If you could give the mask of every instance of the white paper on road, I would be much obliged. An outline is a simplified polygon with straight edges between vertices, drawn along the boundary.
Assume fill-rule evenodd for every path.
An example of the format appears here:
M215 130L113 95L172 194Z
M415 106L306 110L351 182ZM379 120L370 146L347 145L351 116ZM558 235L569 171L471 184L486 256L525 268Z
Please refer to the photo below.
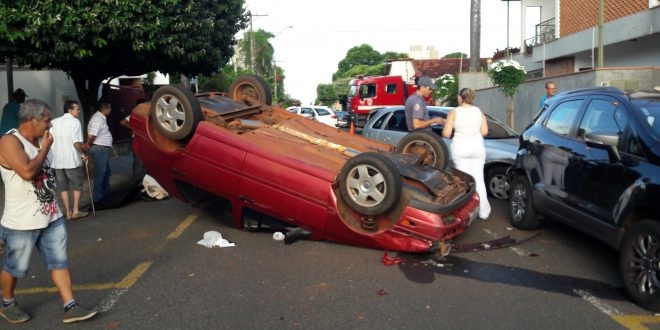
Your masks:
M231 247L235 246L235 243L232 243L222 237L221 233L214 231L208 231L204 233L204 238L196 243L202 245L209 248L218 247Z

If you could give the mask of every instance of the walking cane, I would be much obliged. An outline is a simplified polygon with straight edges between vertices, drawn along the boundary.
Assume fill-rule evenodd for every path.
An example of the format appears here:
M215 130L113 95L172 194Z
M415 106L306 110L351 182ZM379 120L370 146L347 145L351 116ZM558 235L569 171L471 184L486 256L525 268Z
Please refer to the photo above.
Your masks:
M87 174L88 184L90 192L91 205L92 207L93 214L95 217L95 209L93 192L92 183L90 179L90 176L88 164L88 159L84 159L86 160L84 161Z

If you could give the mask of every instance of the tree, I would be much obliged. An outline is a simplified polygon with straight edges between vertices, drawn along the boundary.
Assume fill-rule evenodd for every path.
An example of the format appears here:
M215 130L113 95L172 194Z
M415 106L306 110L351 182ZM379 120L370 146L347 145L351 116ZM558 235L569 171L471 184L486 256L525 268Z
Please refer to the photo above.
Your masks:
M406 59L410 57L407 53L400 53L389 51L383 53L382 56L384 60L391 60Z
M317 98L316 103L320 105L332 106L337 99L337 95L333 85L331 84L318 84L316 90L317 94Z
M468 58L468 55L464 53L460 52L453 52L455 53L451 53L444 56L442 58L448 59L449 58Z
M500 87L500 91L508 100L507 110L508 116L508 124L510 127L514 127L514 96L519 85L524 82L526 73L525 68L516 61L509 59L502 59L491 64L489 68L488 74L494 85Z
M123 75L136 75L157 71L174 75L183 74L189 76L217 73L233 54L234 36L247 25L247 17L243 8L244 0L199 0L195 1L177 0L79 0L75 1L1 1L0 6L0 57L11 59L16 64L38 70L45 68L61 69L73 78L87 118L96 102L97 87L103 79Z
M363 65L370 66L383 63L384 60L382 55L377 51L373 49L370 45L362 44L362 45L354 47L348 50L346 57L339 62L337 71L332 78L334 80L338 78L347 77L347 72L357 65Z
M251 32L246 32L240 46L240 52L242 60L248 68L252 68L253 73L262 76L272 76L272 68L274 48L268 40L274 37L273 34L262 29ZM254 40L253 46L251 44L253 38Z

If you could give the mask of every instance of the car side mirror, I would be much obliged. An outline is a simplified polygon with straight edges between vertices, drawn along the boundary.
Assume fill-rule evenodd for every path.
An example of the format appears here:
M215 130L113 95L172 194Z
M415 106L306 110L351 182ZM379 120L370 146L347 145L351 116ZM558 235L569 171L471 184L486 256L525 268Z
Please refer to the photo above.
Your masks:
M600 149L603 149L607 151L611 162L614 163L622 161L620 155L618 152L619 136L618 134L606 133L593 132L585 135L585 141L587 146Z

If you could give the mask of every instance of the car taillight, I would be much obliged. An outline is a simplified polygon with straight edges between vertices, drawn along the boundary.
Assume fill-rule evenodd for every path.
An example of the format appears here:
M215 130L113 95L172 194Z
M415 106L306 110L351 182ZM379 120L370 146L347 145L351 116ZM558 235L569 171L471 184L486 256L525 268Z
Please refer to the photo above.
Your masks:
M332 115L331 117L332 119L336 119L338 117L336 115Z

